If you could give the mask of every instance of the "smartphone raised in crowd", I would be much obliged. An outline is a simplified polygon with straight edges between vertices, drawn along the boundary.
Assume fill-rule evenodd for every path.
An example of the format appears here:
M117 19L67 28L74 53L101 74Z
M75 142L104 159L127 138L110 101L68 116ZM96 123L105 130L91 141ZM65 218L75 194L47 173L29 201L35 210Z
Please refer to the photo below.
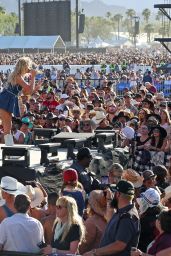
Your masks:
M106 174L106 176L101 176L101 184L104 184L108 185L109 183L109 178Z

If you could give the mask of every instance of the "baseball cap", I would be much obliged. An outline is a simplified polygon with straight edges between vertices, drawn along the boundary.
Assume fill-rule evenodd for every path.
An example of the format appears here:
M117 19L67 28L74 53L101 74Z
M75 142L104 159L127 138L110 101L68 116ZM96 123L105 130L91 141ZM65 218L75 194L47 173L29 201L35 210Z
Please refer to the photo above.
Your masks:
M63 99L68 99L70 97L66 94L62 94L60 98Z
M125 180L121 180L117 183L116 187L116 191L120 192L124 194L130 195L134 195L135 191L134 189L134 185L130 182Z
M142 192L140 196L150 205L158 205L160 202L160 196L158 192L158 191L153 188L150 188L147 190L143 193Z
M76 170L74 169L68 169L64 171L63 174L63 180L64 182L68 182L77 181L78 179L78 175Z
M153 171L151 170L147 170L143 172L143 175L144 181L148 180L154 177L155 177L155 175Z
M86 147L84 147L80 149L79 150L77 154L77 159L80 160L86 157L88 158L92 158L92 155L90 149Z

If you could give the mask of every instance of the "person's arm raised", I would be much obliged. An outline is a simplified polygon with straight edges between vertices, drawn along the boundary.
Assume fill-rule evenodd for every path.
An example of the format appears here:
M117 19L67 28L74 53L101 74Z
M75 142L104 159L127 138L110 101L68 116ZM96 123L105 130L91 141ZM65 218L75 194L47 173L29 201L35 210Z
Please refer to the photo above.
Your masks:
M23 93L27 95L27 94L31 95L33 92L35 88L35 82L36 70L32 70L30 71L31 77L31 79L29 83L26 82L23 78L24 77L18 76L16 81L18 85L20 85L22 87Z

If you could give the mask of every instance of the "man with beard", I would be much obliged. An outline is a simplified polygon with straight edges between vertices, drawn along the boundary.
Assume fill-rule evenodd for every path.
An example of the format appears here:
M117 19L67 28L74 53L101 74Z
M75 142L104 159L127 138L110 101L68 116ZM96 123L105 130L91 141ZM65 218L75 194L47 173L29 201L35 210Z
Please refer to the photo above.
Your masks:
M113 215L106 228L102 239L99 248L83 254L83 256L91 256L95 255L96 256L109 255L126 256L130 255L131 247L137 247L138 242L140 233L140 223L138 213L136 208L132 201L133 201L135 190L134 192L134 187L132 183L124 180L120 180L116 187L116 191L113 198L112 203L117 210ZM112 199L107 197L107 201Z

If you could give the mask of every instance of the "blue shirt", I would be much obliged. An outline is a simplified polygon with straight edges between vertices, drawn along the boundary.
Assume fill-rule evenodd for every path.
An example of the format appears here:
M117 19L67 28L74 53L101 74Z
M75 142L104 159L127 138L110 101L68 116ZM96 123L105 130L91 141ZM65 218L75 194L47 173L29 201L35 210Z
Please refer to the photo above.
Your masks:
M122 256L130 256L131 247L136 247L138 243L140 231L140 223L137 210L133 204L132 204L125 207L124 208L118 209L117 213L114 213L112 218L108 224L105 230L105 232L100 244L100 248L101 248L117 241L121 241L127 244L126 248L121 252L113 255Z

